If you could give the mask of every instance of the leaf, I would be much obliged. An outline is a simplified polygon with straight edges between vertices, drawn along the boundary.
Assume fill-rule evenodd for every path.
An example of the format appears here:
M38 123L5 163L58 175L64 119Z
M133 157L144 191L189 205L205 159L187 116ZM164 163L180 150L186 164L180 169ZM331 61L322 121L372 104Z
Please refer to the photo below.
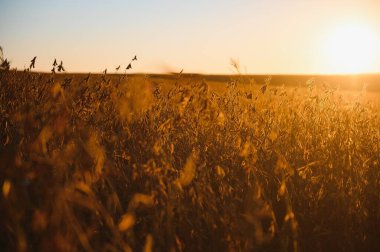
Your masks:
M9 194L11 187L11 182L9 180L5 180L3 183L3 185L2 189L4 198L7 198Z
M194 152L187 158L187 159L186 163L180 175L180 176L175 182L179 187L183 187L189 185L192 181L195 175L195 164L196 156Z
M118 225L119 230L122 232L128 231L128 230L134 226L135 222L135 216L133 214L129 213L127 213L122 216L120 221Z
M75 184L75 188L83 193L87 195L93 195L92 189L86 184L83 182L78 182Z
M49 126L45 126L41 131L39 135L35 146L38 151L42 151L43 154L47 154L47 142L52 138L53 134L53 133L50 127Z
M286 222L295 218L295 216L293 212L292 211L288 211L288 212L284 218L285 223Z
M219 165L215 167L215 171L218 176L222 178L226 177L225 176L225 172L224 169L220 166Z
M133 199L129 202L128 209L129 211L133 211L134 210L140 206L150 207L154 205L154 197L150 195L140 193L136 193L132 198Z
M143 252L151 252L153 251L152 246L153 248L153 236L150 234L148 234L146 238L145 244L143 250Z
M285 194L286 190L286 186L285 181L282 181L281 185L278 191L278 194L279 196L283 196Z
M243 145L242 149L239 154L240 157L247 157L249 153L250 148L250 144L251 143L247 142Z

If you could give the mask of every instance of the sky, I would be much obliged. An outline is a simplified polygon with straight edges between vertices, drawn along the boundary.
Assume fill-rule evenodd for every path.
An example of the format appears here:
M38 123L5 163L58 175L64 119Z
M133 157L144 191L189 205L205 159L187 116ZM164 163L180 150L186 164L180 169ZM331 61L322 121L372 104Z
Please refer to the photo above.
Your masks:
M229 63L232 58L240 63L242 73L259 74L319 74L349 72L380 72L380 0L343 1L311 0L267 0L263 1L245 0L186 1L178 0L141 0L137 1L97 0L0 0L0 45L13 67L20 69L28 67L31 59L37 55L36 71L50 71L53 59L62 60L67 72L101 72L106 68L112 73L118 65L125 67L136 54L139 60L133 62L133 72L157 73L178 72L182 69L186 72L221 74L232 74L234 70Z

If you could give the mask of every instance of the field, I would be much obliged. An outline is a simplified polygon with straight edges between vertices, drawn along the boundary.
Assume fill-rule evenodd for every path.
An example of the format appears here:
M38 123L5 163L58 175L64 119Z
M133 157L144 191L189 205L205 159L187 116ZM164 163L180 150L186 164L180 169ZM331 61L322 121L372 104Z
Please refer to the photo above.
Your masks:
M380 249L380 105L375 82L366 88L356 83L352 90L344 90L344 83L325 83L318 78L295 81L291 78L256 78L239 75L225 77L174 74L169 76L40 74L31 72L3 71L0 75L0 248L4 251L361 251L375 251Z

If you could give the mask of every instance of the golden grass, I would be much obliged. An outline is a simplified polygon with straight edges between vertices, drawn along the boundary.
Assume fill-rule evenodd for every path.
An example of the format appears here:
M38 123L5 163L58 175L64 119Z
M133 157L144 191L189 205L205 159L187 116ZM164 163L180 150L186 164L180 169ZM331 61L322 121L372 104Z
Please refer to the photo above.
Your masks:
M275 251L351 251L379 249L380 225L380 132L379 105L375 99L366 100L365 92L351 94L350 99L339 91L310 82L302 90L279 87L249 85L241 78L235 78L225 85L187 78L174 78L172 82L141 77L135 78L92 74L89 78L4 71L0 73L0 187L2 191L0 198L0 247L6 251Z

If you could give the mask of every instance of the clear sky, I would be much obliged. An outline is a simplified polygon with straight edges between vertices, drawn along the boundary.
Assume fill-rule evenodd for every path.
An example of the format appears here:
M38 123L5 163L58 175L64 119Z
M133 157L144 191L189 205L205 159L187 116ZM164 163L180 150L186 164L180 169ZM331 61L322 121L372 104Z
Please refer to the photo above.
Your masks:
M107 68L111 71L120 64L125 67L133 56L137 55L138 61L134 62L133 70L137 72L165 72L178 71L223 74L233 73L229 63L231 58L239 60L243 73L262 73L267 74L288 73L380 72L380 0L335 1L331 0L267 0L263 1L245 0L186 1L178 0L139 0L133 1L101 0L0 0L0 44L3 48L5 56L10 60L13 66L22 69L28 67L30 59L37 55L36 70L49 71L54 58L62 59L68 72L99 72Z

